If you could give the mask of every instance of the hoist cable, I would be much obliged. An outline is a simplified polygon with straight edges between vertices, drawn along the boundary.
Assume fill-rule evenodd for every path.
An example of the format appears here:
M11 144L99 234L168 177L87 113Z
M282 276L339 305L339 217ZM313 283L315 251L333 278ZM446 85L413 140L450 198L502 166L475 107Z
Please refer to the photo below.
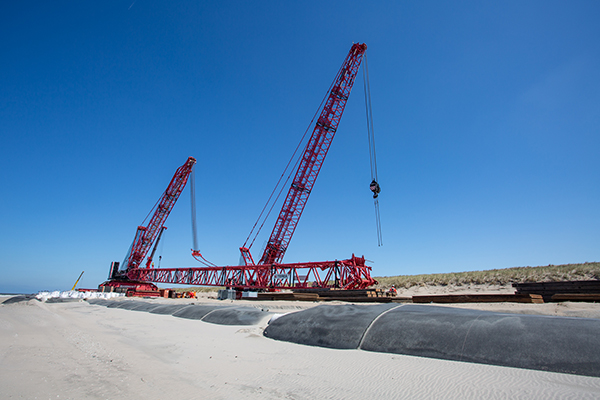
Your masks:
M376 159L375 142L371 101L369 76L367 54L365 53L364 58L363 79L364 83L365 105L366 109L367 127L371 176L372 181L370 187L373 192L376 226L378 247L383 245L382 239L381 226L379 207L378 195L380 191L380 187L378 182L377 163Z
M191 224L193 240L193 246L192 250L198 250L197 227L196 210L195 187L195 169L193 166L190 177L190 188L191 210Z
M275 186L263 208L252 228L243 246L245 247L258 223L261 221L261 218L269 205L270 204L274 194L277 190L280 185L282 179L285 175L291 163L295 157L297 152L305 138L307 132L305 132L288 163L285 168ZM251 243L247 248L251 248L254 241L264 225L265 222L272 210L274 205L277 201L285 185L289 180L289 175L285 181L280 190L269 210L263 220Z
M162 233L161 238L162 239L159 245L158 254L159 252L159 262L158 266L160 267L160 262L162 259L162 255L164 251L164 243L165 241L164 236L166 229L164 229Z
M379 203L378 199L375 199L374 202L375 207L376 227L377 234L378 246L382 246L383 244L382 240L381 225L379 209Z
M291 170L285 182L281 187L275 199L272 203L270 208L267 214L263 220L258 230L254 236L250 245L248 248L252 248L251 247L255 241L259 233L262 229L268 217L272 211L283 191L286 187L290 179L292 174L295 170L297 166L300 161L300 158L298 158L294 165L294 166L293 170Z
M266 221L269 216L287 184L291 178L292 175L295 171L300 161L300 157L296 157L298 151L302 146L309 131L312 126L315 119L319 114L330 93L335 81L332 82L314 115L307 127L297 146L275 186L256 221L253 226L243 246L245 248L256 227L262 219L262 221L251 242L247 249L251 248L258 235L262 229ZM295 158L296 160L286 179L282 185L281 183L282 179L286 174ZM273 201L266 215L262 218L265 211L269 206L274 194L279 189L279 192ZM338 72L338 76L342 68L341 66ZM303 147L306 148L307 144Z
M201 255L198 247L197 228L196 208L195 187L195 166L193 166L191 172L189 179L190 185L191 212L191 221L193 241L192 256L198 261L206 266L211 267L217 266L211 262L207 260Z
M371 174L372 179L378 180L376 156L374 132L373 124L372 107L370 91L370 83L369 78L367 54L365 53L364 57L365 65L363 69L365 100L366 109L367 127L369 147Z
M217 267L217 265L207 260L197 251L191 255L199 262L208 267Z
M150 216L150 215L154 214L155 210L160 202L164 195L164 192L159 198L155 204L151 209L147 215L142 222L141 225L144 226L146 221Z

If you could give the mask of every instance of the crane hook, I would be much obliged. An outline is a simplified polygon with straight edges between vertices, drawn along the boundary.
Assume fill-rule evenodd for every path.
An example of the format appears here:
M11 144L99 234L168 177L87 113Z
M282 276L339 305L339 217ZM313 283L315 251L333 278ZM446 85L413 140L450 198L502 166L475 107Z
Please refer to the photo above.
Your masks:
M374 178L370 184L370 189L373 193L373 198L376 199L381 191L380 185L378 183Z

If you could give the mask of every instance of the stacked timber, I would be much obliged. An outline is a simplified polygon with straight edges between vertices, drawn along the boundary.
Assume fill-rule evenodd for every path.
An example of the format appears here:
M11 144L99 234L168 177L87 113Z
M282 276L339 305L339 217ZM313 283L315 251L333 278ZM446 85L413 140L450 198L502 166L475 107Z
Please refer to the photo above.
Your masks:
M551 300L556 302L569 301L595 302L600 302L600 294L596 293L557 293L551 296Z
M158 290L144 290L128 289L126 293L127 298L128 297L158 297L161 295L160 294Z
M594 280L592 281L570 281L548 282L537 282L515 283L512 286L516 288L516 294L536 294L541 295L546 302L555 301L600 301L600 280Z
M480 302L484 303L497 302L537 303L544 303L542 296L537 294L453 294L449 295L416 295L412 296L413 303L465 303Z
M386 292L382 289L363 289L349 290L333 288L309 288L305 289L294 289L294 293L317 293L321 297L339 297L343 296L348 297L386 297Z
M394 297L388 297L386 291L382 289L369 289L347 290L331 288L316 288L314 289L297 289L293 292L297 294L304 293L309 294L307 293L318 294L318 301L335 301L358 302L391 302Z
M282 292L265 292L263 293L258 293L257 297L253 298L249 297L245 299L268 300L278 300L282 301L286 300L291 301L319 301L319 295L315 293L304 293Z

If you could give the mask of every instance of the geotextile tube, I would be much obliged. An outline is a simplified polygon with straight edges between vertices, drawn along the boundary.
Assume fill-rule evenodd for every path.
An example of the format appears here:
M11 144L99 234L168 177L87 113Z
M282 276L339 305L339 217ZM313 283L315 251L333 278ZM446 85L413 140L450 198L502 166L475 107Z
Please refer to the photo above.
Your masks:
M209 313L201 321L222 325L257 325L259 322L272 314L252 307L222 307L222 308Z
M7 299L2 302L1 304L5 305L14 304L36 299L34 296L30 295L17 295L19 296L14 296Z
M171 305L160 305L150 310L148 311L153 314L170 315L186 307L187 307L191 306L188 304L175 304Z
M221 306L205 305L183 304L174 304L154 303L132 300L107 301L105 300L95 299L87 301L91 304L105 306L109 308L116 308L137 311L145 311L153 314L170 315L181 318L200 320L204 322L222 325L256 325L273 314L269 312L250 307Z
M284 315L271 322L263 334L274 339L308 345L339 349L355 349L359 347L362 338L366 330L379 315L397 306L396 304L380 304L371 306L351 305L323 305Z
M340 349L355 349L443 359L590 376L600 377L600 350L598 343L600 336L600 320L594 319L500 313L424 305L406 305L386 304L369 306L343 305L317 307L285 315L271 322L263 334L270 338L303 344Z

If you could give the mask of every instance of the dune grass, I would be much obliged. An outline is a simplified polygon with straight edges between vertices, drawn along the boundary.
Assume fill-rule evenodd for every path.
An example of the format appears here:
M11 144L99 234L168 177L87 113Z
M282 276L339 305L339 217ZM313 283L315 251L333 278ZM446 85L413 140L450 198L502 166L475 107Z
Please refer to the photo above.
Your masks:
M392 285L407 288L422 285L457 285L482 284L505 285L513 283L586 280L600 280L600 262L588 262L580 264L553 265L533 267L521 267L452 273L425 274L419 275L406 275L383 277L374 277L379 283L376 287L383 288L388 288Z

